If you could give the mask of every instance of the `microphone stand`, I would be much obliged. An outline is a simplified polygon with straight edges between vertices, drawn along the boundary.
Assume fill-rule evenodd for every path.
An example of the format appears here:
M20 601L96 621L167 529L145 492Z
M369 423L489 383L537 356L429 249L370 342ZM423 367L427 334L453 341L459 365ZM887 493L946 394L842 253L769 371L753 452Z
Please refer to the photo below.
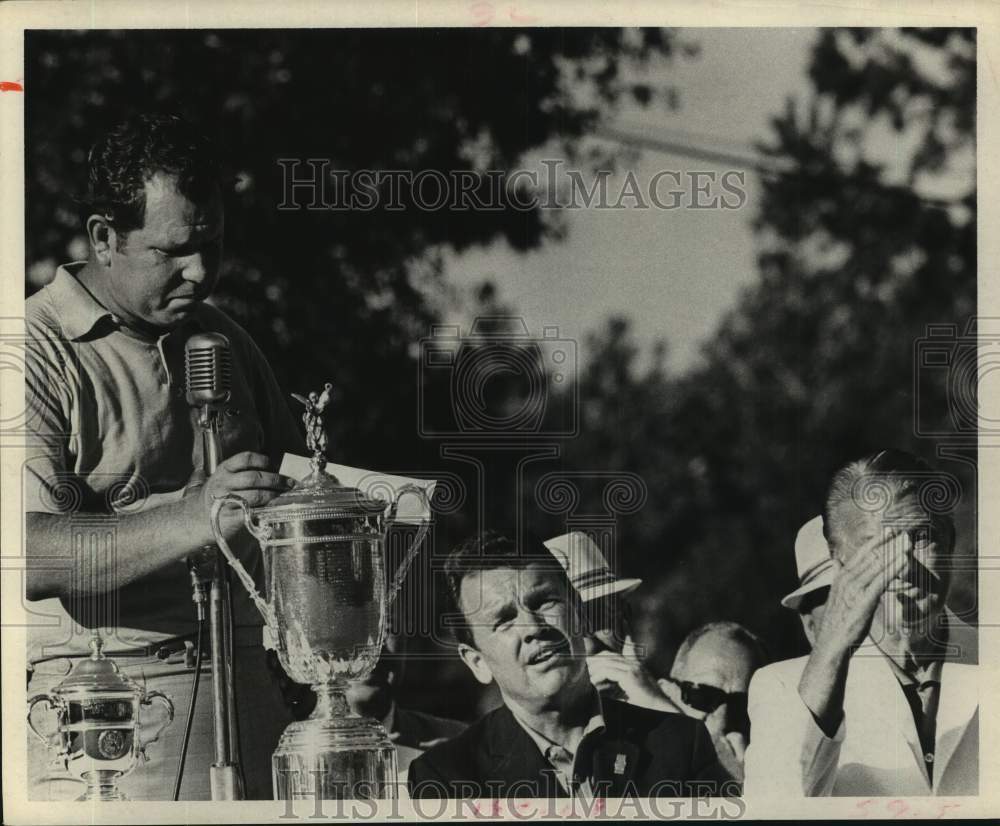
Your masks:
M211 800L240 800L244 797L238 760L237 726L233 664L231 597L227 563L215 544L203 547L191 557L191 573L194 584L194 597L200 618L204 617L207 585L208 593L208 616L210 636L215 761L210 768ZM206 478L215 473L221 458L220 434L222 411L219 405L203 404L198 421L201 430Z

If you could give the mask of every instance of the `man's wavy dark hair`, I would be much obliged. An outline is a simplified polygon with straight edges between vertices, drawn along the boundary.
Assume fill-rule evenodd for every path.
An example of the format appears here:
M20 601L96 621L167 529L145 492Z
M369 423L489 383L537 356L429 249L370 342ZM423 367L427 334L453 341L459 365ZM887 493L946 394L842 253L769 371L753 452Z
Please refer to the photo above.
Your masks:
M175 177L179 192L196 203L207 201L222 182L222 171L218 153L210 141L189 123L176 115L143 113L134 115L118 123L96 141L88 156L88 188L84 203L87 216L94 214L104 215L115 229L121 243L130 231L143 227L145 220L145 183L159 172Z
M471 627L463 610L460 599L462 581L471 574L502 568L523 569L530 565L539 565L557 572L565 579L565 571L556 559L538 542L533 539L527 543L527 547L540 549L533 552L524 552L516 542L496 531L488 530L467 539L451 552L445 562L444 572L448 588L449 613L461 618L461 623L452 629L457 642L475 647ZM575 592L566 578L566 586L571 597L575 597Z

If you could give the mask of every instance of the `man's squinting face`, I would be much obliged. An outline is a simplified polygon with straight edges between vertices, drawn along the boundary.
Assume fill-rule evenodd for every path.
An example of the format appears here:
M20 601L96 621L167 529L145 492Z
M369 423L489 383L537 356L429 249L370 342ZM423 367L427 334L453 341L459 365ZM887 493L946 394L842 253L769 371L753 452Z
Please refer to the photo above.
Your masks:
M158 172L146 182L145 222L142 227L128 232L119 250L115 238L111 243L110 286L112 308L131 326L167 330L177 326L191 314L197 305L211 294L218 281L222 250L223 214L221 192L217 191L204 203L194 203L177 190L174 177Z
M924 511L915 495L906 493L883 514L863 514L851 521L847 532L850 547L837 549L845 562L863 544L872 538L900 534L895 541L908 543L907 563L902 573L887 583L873 619L872 633L875 638L882 633L921 637L933 633L933 622L944 608L950 582L950 573L947 561L953 540L948 530ZM888 543L879 552L888 552Z
M461 580L461 607L471 629L475 647L459 645L459 653L479 681L486 684L495 679L503 696L530 711L552 707L569 698L563 691L576 685L589 687L579 617L569 591L570 586L561 574L537 565L530 565L522 569L502 568L472 573Z

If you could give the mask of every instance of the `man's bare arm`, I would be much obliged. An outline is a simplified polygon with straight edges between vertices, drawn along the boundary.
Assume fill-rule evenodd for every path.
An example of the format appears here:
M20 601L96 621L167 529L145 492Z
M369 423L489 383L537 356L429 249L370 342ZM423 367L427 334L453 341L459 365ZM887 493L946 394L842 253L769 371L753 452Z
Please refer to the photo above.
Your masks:
M111 582L120 587L179 560L197 549L214 543L207 511L216 496L233 493L245 498L253 508L264 505L293 486L294 480L268 470L269 459L261 454L244 452L225 460L205 484L177 502L133 514L100 516L95 514L87 520L88 531L101 530L103 519L114 533L116 553L112 559L100 553L82 560L74 559L72 553L73 532L80 532L79 516L31 512L26 515L26 594L29 601L58 596L91 596L105 591ZM242 516L237 508L223 514L222 526L225 537L230 538L242 527ZM87 571L73 571L72 566L88 565Z
M174 503L142 512L120 516L94 516L86 521L87 532L99 532L105 526L114 533L115 555L98 554L73 557L72 552L73 533L79 533L81 527L79 517L42 513L26 513L26 596L30 601L51 597L69 597L72 586L75 596L92 596L105 591L110 582L119 587L140 578L182 558L201 545L196 538L204 536L195 523L207 522L198 494Z

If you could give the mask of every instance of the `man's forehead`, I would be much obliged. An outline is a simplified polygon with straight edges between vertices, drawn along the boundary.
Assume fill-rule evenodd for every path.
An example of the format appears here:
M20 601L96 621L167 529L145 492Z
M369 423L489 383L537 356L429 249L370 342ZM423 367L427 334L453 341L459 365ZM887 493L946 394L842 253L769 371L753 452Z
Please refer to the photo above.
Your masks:
M709 633L695 642L684 661L681 678L696 682L714 684L743 676L753 668L753 655L745 644L730 636L717 633Z
M524 567L506 567L470 572L463 578L461 588L463 595L477 593L481 593L484 600L503 601L554 584L559 584L560 577L558 572L536 564L530 564Z
M878 537L894 527L904 528L930 524L933 520L922 505L918 496L913 492L906 491L897 495L881 509L865 509L853 502L847 503L840 509L844 527L853 539L859 542L865 542Z
M168 233L201 232L210 232L215 230L223 219L223 206L220 188L215 187L205 199L195 201L181 192L175 176L159 171L145 182L145 220L144 229L161 230Z

